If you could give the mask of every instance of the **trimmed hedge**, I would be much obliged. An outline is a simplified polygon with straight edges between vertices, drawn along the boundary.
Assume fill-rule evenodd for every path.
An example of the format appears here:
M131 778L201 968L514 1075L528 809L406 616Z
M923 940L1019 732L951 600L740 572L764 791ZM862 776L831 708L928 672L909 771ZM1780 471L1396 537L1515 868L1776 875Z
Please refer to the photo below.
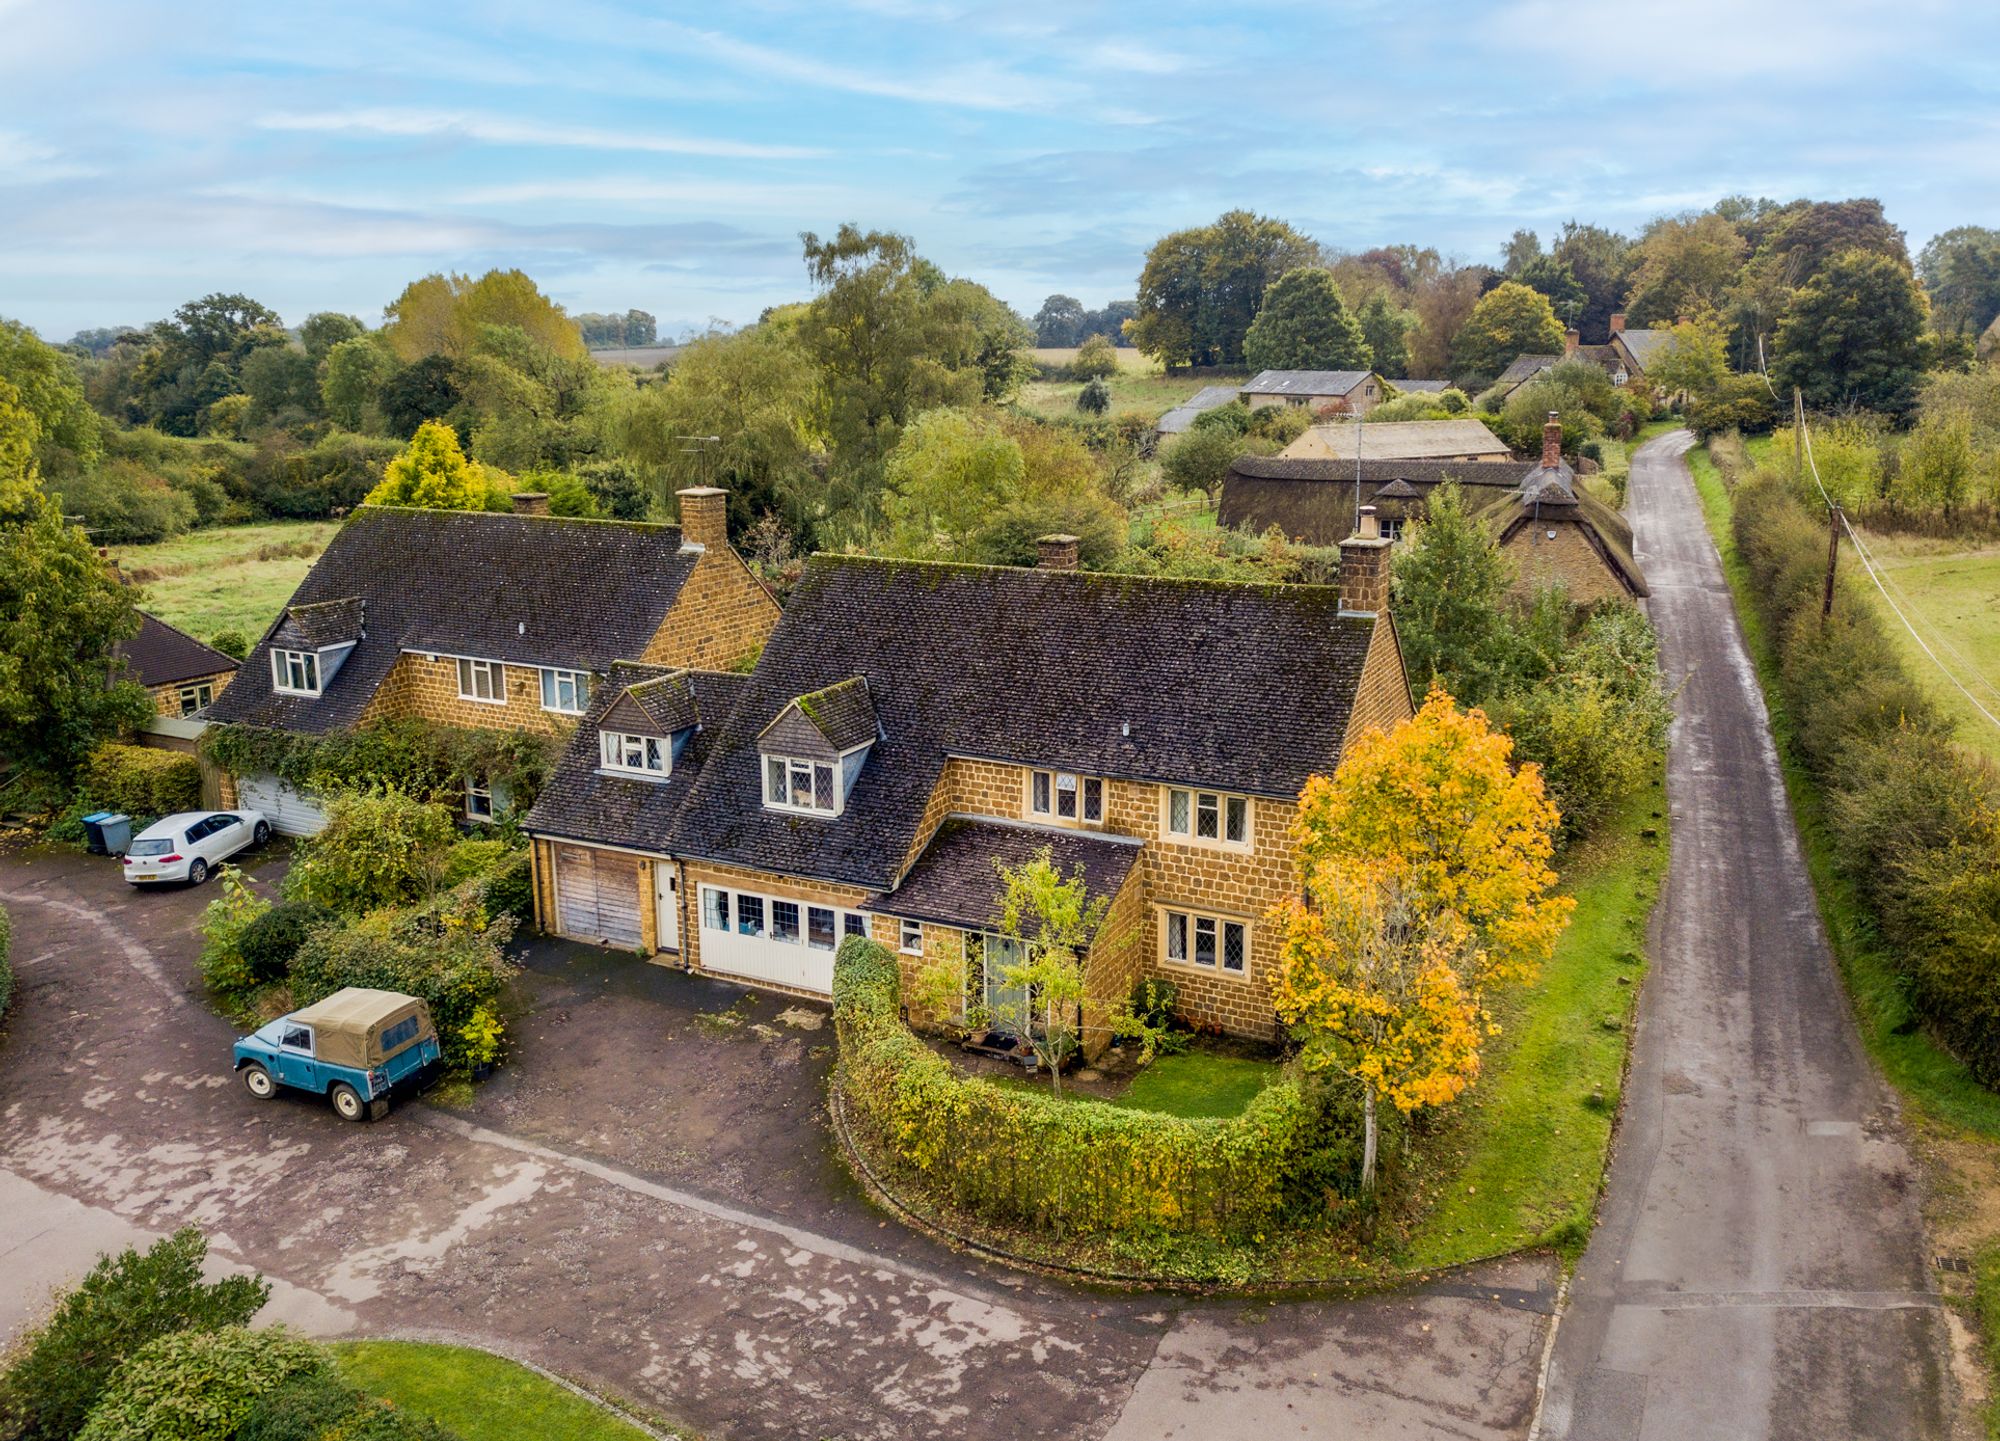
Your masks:
M93 750L84 768L80 781L83 792L101 808L122 812L136 818L156 817L200 808L201 769L195 757L184 752L107 742Z
M1826 546L1825 527L1796 499L1781 476L1767 470L1739 485L1735 497L1732 531L1777 656L1781 691L1792 724L1792 748L1826 796L1825 815L1837 864L1864 904L1876 938L1892 951L1909 1011L1985 1085L2000 1088L2000 777L1951 743L1952 725L1905 668L1878 613L1849 575L1839 576L1832 617L1821 622Z
M884 947L858 935L844 941L835 961L834 1012L839 1047L838 1084L852 1120L952 1203L986 1219L1060 1233L1176 1233L1248 1238L1279 1222L1295 1203L1297 1180L1315 1158L1313 1111L1296 1083L1285 1080L1264 1089L1239 1118L1192 1120L1001 1086L964 1076L915 1036L900 1018L900 965Z

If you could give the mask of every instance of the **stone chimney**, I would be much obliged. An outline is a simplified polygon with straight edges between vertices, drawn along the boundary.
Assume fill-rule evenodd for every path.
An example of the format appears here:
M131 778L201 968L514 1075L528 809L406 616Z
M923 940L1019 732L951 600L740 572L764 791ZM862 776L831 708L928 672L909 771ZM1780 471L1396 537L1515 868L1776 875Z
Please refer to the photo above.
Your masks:
M1626 315L1622 312L1614 312L1609 317L1609 329L1612 334L1622 333L1626 327Z
M1388 610L1391 541L1382 536L1375 506L1362 506L1356 535L1341 542L1338 579L1340 613L1344 615L1375 616Z
M1543 430L1541 465L1544 469L1554 469L1560 466L1562 458L1562 433L1558 412L1552 411L1547 414Z
M1079 537L1071 534L1056 533L1038 537L1038 568L1046 570L1075 571L1079 566Z
M550 514L550 497L547 493L531 491L512 492L511 501L514 514L544 516Z
M1573 327L1565 331L1564 346L1564 354L1566 358L1574 356L1580 345L1580 332Z
M683 542L718 550L727 547L727 491L718 487L700 486L677 491Z

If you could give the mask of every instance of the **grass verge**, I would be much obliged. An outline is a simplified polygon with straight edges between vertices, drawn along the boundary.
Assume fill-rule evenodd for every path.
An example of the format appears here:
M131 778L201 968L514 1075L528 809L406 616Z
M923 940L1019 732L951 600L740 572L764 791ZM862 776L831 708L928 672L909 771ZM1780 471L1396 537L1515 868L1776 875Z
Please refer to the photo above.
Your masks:
M1240 1115L1256 1095L1274 1079L1279 1068L1272 1061L1192 1051L1181 1054L1161 1056L1140 1072L1114 1104L1186 1118L1225 1118Z
M115 547L113 553L120 565L144 587L143 607L205 642L224 629L240 629L253 643L290 596L338 526L334 521L264 523L196 531L158 544Z
M528 1368L491 1353L467 1347L404 1341L337 1342L334 1347L342 1373L350 1384L410 1412L431 1417L467 1441L513 1441L526 1436L541 1441L648 1441L649 1433L611 1411Z

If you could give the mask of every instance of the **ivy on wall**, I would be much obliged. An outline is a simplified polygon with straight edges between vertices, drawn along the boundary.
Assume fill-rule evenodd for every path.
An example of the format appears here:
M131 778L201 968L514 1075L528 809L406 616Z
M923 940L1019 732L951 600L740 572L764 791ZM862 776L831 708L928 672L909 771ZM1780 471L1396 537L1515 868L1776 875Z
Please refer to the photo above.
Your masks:
M268 773L301 790L319 792L355 789L377 784L390 785L423 800L443 799L460 791L469 777L506 787L516 814L532 805L568 738L565 734L535 734L509 730L456 728L412 718L381 719L349 731L312 735L245 725L212 725L199 742L204 757L233 775Z

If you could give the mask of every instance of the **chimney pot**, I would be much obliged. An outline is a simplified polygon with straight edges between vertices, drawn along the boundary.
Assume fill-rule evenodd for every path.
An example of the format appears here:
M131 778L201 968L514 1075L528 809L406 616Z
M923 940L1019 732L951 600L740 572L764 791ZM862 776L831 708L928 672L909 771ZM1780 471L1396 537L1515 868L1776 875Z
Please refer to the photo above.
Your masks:
M1038 551L1038 569L1073 571L1079 567L1079 537L1071 534L1056 533L1039 537L1037 541Z
M718 550L727 547L727 491L719 487L701 486L683 489L677 492L683 541Z
M1562 433L1558 413L1551 410L1548 415L1543 428L1543 442L1541 464L1544 469L1554 469L1561 464Z
M513 512L517 514L532 515L548 515L550 511L550 497L547 493L531 491L513 492L511 499Z
M1379 538L1381 534L1376 506L1364 504L1359 511L1359 524L1357 534L1361 537L1367 539Z
M1565 331L1564 348L1565 357L1573 356L1577 351L1580 345L1580 332L1573 327Z
M1609 317L1609 329L1612 334L1622 333L1626 327L1626 316L1624 312L1614 312Z

